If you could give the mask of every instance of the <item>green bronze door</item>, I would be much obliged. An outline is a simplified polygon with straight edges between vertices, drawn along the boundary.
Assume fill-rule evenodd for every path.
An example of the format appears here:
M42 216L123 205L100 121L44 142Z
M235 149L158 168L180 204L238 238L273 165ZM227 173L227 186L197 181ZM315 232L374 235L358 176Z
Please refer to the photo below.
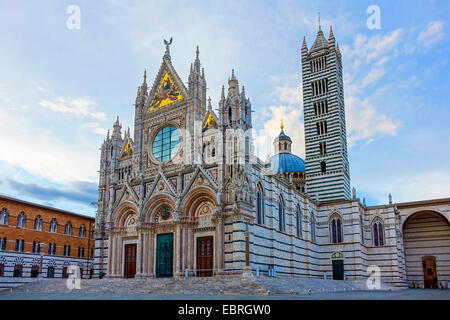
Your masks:
M157 235L157 240L156 261L156 277L173 277L173 232L168 234L161 234Z
M332 261L333 275L333 280L344 280L344 267L343 260L334 260Z

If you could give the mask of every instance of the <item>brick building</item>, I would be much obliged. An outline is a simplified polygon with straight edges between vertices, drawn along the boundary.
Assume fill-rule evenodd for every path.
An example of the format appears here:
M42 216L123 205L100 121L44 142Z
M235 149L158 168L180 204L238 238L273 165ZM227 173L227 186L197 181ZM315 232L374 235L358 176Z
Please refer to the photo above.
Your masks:
M91 237L94 223L94 218L58 209L0 195L0 277L67 277L67 267L74 265L80 267L82 277L89 277L93 268L93 254L94 242Z

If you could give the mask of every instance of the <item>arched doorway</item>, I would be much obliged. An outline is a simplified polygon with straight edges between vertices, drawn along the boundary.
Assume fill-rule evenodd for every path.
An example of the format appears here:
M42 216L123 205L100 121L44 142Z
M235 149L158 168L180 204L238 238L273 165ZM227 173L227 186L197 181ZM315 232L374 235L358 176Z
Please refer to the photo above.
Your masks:
M448 220L443 216L436 212L428 210L424 210L415 213L408 217L403 226L403 233L407 281L410 287L416 287L437 288L440 281L450 281L450 226Z

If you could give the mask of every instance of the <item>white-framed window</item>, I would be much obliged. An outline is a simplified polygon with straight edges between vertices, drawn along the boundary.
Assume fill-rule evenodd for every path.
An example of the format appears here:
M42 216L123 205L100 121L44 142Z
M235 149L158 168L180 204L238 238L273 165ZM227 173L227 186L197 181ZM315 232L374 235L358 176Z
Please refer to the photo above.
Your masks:
M84 224L83 223L80 227L79 232L79 237L85 237L86 229Z
M40 215L39 215L35 218L34 225L34 229L38 231L42 231L42 219Z
M57 223L56 218L53 218L50 223L49 232L51 232L56 233L57 231Z
M0 213L0 224L3 225L8 225L9 214L6 208L3 208L1 212Z
M71 235L72 233L72 225L70 221L68 221L65 226L65 234L67 235Z
M26 217L24 212L22 211L19 215L17 219L17 227L20 228L26 228Z

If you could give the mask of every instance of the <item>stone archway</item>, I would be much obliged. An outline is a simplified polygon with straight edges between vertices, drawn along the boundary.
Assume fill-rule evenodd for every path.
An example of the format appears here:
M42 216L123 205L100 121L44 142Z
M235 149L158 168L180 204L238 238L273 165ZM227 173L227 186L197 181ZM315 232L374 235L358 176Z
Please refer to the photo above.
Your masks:
M450 226L447 219L439 213L429 210L424 210L415 213L409 216L403 225L403 237L405 253L406 273L408 285L412 287L435 287L438 282L445 281L450 281Z

